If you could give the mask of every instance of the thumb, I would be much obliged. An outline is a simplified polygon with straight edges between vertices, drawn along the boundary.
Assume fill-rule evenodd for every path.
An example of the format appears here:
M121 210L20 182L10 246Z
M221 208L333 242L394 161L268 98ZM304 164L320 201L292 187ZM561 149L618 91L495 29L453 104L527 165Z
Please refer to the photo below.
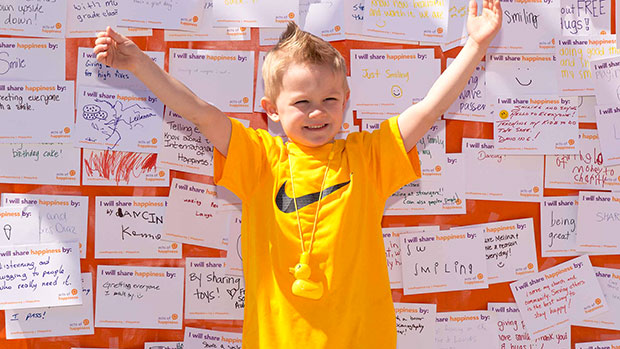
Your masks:
M115 31L109 26L106 29L106 34L111 38L118 43L121 43L128 40L126 37L119 33Z
M476 0L470 0L469 5L468 17L471 18L476 17L477 15L478 5Z

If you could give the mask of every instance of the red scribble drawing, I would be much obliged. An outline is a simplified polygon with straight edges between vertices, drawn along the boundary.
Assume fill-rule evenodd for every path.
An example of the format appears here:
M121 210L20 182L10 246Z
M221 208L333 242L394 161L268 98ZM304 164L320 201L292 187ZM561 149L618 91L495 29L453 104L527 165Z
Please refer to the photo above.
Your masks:
M146 173L155 172L156 168L156 164L157 154L125 152L105 150L100 152L92 152L89 158L84 158L84 167L87 176L104 178L110 180L114 180L117 184L122 181L128 184L131 177L137 178Z

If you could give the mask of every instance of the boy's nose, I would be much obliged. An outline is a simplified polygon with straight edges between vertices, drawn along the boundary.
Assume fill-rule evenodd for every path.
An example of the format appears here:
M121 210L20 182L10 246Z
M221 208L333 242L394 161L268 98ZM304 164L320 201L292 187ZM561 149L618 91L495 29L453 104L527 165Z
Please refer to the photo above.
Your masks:
M310 112L308 116L310 118L315 118L323 116L325 114L324 110L323 110L319 108L316 108Z

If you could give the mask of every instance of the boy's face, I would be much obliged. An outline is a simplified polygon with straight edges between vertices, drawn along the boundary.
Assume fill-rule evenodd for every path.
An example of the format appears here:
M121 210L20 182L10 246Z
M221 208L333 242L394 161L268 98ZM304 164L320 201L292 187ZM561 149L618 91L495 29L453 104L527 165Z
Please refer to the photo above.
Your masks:
M343 84L344 75L334 73L330 67L324 65L304 64L291 64L283 75L281 89L275 103L265 98L261 101L270 118L276 122L280 122L287 136L292 142L309 147L317 147L331 142L341 128L346 103L349 95L345 90Z

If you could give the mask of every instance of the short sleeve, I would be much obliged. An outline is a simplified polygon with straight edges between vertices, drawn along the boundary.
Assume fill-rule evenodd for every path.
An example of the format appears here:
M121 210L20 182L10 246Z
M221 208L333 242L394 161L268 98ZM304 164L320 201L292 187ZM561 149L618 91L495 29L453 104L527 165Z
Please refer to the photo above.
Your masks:
M421 177L421 171L420 162L417 151L417 147L412 148L407 154L398 125L397 119L397 115L381 123L379 130L373 132L370 136L369 148L370 156L370 166L374 168L377 189L381 198L387 199L392 194L403 186Z
M266 156L265 149L273 139L267 132L261 132L250 128L246 128L237 120L231 118L232 128L227 156L225 156L216 149L214 149L214 180L215 184L223 186L230 190L243 200L249 197L259 182L266 163Z

